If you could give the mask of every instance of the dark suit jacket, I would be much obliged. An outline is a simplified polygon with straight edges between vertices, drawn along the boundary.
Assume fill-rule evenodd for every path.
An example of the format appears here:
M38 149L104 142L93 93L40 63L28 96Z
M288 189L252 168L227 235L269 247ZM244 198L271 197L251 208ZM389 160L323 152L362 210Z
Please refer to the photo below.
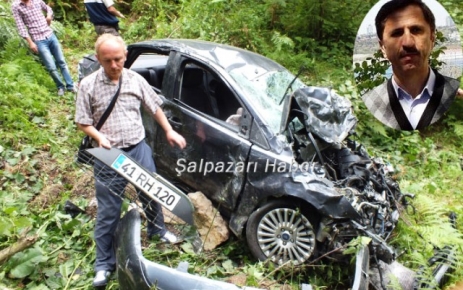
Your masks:
M395 95L391 96L388 92L388 81L387 81L364 94L362 98L366 106L375 117L384 124L395 129L402 130L410 130L407 128L401 128L401 127L396 117L392 109L390 101L390 97L396 97L395 92L391 92ZM459 85L459 81L455 79L439 74L435 69L436 79L433 96L430 98L436 98L436 92L440 91L438 88L439 78L443 84L442 96L436 110L435 111L430 122L432 124L439 120L450 107L451 103L454 101ZM428 108L431 103L430 99L423 115L422 118L424 118ZM399 109L403 111L400 105ZM418 130L423 128L417 127Z

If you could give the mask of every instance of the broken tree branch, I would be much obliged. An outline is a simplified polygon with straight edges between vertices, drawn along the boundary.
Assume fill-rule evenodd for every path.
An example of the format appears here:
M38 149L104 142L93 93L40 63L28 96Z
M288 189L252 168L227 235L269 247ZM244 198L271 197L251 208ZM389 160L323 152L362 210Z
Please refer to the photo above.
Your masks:
M27 235L30 230L30 228L28 228L23 231L18 240L12 245L0 251L0 264L2 264L15 254L29 247L37 241L39 235L38 234L30 236Z

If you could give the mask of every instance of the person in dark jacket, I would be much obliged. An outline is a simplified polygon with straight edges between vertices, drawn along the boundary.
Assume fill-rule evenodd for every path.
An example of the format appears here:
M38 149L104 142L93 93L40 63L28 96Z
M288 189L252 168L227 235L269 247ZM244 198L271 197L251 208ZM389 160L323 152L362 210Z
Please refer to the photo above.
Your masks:
M441 75L438 71L431 68L429 64L429 58L435 43L436 35L436 28L434 15L429 8L420 0L391 0L383 5L380 9L375 20L376 31L379 39L379 44L383 54L391 63L393 74L391 78L384 83L368 92L362 96L364 103L373 115L384 124L395 129L404 130L420 130L439 120L450 107L459 89L459 81L449 77Z
M109 33L114 35L119 36L119 20L117 17L121 18L125 18L122 13L117 10L114 6L114 0L84 0L84 4L90 19L90 20L94 25L96 33L99 35L106 33Z

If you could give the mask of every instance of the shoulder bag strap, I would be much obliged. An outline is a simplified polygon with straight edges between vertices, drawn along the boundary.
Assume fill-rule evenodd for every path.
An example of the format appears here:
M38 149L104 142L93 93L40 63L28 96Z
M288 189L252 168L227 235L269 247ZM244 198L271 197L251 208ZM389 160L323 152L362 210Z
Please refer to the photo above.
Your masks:
M122 84L122 73L119 80L119 85L117 90L111 101L111 102L100 119L98 123L95 128L99 131L109 116L114 107L120 92Z

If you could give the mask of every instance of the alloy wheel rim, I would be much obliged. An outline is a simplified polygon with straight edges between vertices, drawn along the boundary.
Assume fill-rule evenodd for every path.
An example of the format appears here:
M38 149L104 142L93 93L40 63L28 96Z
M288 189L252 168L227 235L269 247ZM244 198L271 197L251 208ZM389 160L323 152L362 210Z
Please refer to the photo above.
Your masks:
M313 228L308 219L296 210L287 208L278 208L270 211L264 215L259 224L257 230L257 235L259 246L265 255L273 262L280 265L291 261L294 264L300 264L304 262L313 254L315 243L315 236Z

